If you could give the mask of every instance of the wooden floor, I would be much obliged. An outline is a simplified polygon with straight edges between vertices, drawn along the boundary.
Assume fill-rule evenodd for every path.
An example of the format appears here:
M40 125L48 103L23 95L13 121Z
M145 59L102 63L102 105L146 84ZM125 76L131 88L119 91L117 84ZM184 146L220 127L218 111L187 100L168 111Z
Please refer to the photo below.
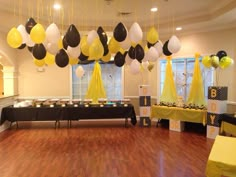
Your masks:
M45 123L20 123L18 130L14 127L1 133L0 134L0 177L204 177L207 159L214 141L206 138L205 134L201 131L190 129L180 133L168 130L167 126L157 127L154 125L150 128L142 128L137 125L134 127L130 125L126 129L123 122L113 122L73 122L72 128L67 128L66 123L62 124L60 129L54 129L54 123L49 122Z

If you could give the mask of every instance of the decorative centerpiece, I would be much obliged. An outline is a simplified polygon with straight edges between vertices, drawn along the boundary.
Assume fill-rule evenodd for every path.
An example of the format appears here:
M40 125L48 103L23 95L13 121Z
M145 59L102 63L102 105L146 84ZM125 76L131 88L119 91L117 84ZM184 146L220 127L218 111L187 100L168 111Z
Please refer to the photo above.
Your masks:
M65 107L69 104L70 100L68 99L61 99L60 102L61 107Z
M100 106L100 107L104 107L104 103L105 105L107 103L107 99L105 98L100 98L99 97L98 102Z
M84 99L83 102L85 107L90 107L88 106L92 103L92 99Z
M125 107L129 106L127 105L130 104L130 99L122 99L121 101L121 105L122 103Z
M82 104L82 100L80 99L72 99L72 103L74 107L78 107L78 105Z
M35 107L40 107L44 105L42 104L48 100L46 99L36 99L35 101L34 99L34 103Z
M59 100L60 99L49 99L48 102L50 107L54 107L57 103Z

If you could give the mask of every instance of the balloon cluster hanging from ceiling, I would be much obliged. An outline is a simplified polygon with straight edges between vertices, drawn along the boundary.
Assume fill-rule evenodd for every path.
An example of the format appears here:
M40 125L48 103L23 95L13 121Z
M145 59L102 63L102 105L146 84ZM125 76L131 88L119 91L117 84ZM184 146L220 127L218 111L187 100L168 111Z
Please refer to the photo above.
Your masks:
M146 39L147 43L144 48L142 45L143 37L143 32L138 23L134 22L128 31L124 24L119 22L113 31L113 35L109 41L106 33L100 25L96 31L94 30L89 31L87 35L81 36L75 25L71 24L62 39L59 29L56 24L52 23L45 29L41 24L36 22L33 18L29 18L25 25L20 24L17 28L13 27L7 34L7 43L13 48L23 49L27 46L33 56L35 64L40 67L46 65L51 65L55 63L58 67L65 67L69 64L73 65L79 63L80 61L91 60L107 62L111 60L111 55L114 55L114 64L118 67L122 67L125 63L129 65L131 73L136 74L140 72L140 66L150 71L153 67L152 61L154 62L163 54L168 56L179 51L181 47L181 44L178 38L174 35L167 41L163 45L159 38L157 30L153 26L148 30ZM82 67L78 67L76 73L78 77L82 76L84 72Z
M225 69L234 64L234 60L230 57L227 54L224 50L221 50L216 53L218 54L213 54L210 56L204 56L202 60L203 65L207 68L211 68L212 67L216 69L219 67L222 69Z

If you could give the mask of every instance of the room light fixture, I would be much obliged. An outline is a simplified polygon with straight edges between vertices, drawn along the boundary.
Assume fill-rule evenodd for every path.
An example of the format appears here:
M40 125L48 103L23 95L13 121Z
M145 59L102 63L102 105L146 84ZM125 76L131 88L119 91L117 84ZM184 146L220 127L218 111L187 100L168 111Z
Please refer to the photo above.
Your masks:
M157 7L153 7L149 10L152 12L157 12L158 10L158 8Z
M60 10L61 9L61 5L59 3L55 3L53 6L54 9L56 10Z
M176 27L176 31L181 31L182 29L182 27Z

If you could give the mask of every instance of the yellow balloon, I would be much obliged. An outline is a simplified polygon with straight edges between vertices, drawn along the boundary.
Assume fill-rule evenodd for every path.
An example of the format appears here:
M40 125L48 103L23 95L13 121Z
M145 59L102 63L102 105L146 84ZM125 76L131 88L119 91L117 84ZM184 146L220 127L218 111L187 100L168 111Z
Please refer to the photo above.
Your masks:
M102 61L106 62L110 61L111 57L111 53L109 52L107 55L102 57Z
M102 58L104 51L103 45L102 44L99 38L98 36L97 39L96 37L89 48L89 55L91 59L93 59L97 60Z
M120 52L123 54L125 53L125 50L122 48L120 48L119 51Z
M217 68L219 65L219 57L217 56L212 56L211 59L211 63L212 67Z
M30 37L32 40L34 42L38 44L43 43L44 39L45 41L46 35L44 28L41 24L37 23L39 24L37 24L32 28L30 33Z
M233 64L232 60L233 61L230 57L226 56L225 57L221 58L219 62L219 66L223 69L227 68L228 67Z
M47 53L44 59L45 60L45 64L50 65L54 64L55 62L55 56L51 54L48 52Z
M119 51L120 47L120 46L119 42L114 39L114 37L112 37L109 42L108 47L110 52L113 53L117 53Z
M159 36L157 31L155 27L151 27L148 32L147 35L147 41L152 44L156 43L158 40Z
M17 47L21 46L23 40L21 35L19 31L14 27L8 32L7 37L7 42L9 45L10 46L13 48L19 48Z
M63 38L59 39L58 44L58 49L62 49L63 47L63 39L61 39Z
M40 60L34 58L34 64L39 67L41 67L45 65L45 63L44 59Z
M80 45L81 47L81 51L84 55L89 56L89 47L90 47L87 42L87 36L83 36L81 39Z
M74 65L78 64L79 60L78 58L69 58L69 63L70 65Z
M146 44L144 50L146 53L149 49L147 45Z
M202 59L202 63L205 67L210 68L211 66L211 57L209 56L204 56Z

